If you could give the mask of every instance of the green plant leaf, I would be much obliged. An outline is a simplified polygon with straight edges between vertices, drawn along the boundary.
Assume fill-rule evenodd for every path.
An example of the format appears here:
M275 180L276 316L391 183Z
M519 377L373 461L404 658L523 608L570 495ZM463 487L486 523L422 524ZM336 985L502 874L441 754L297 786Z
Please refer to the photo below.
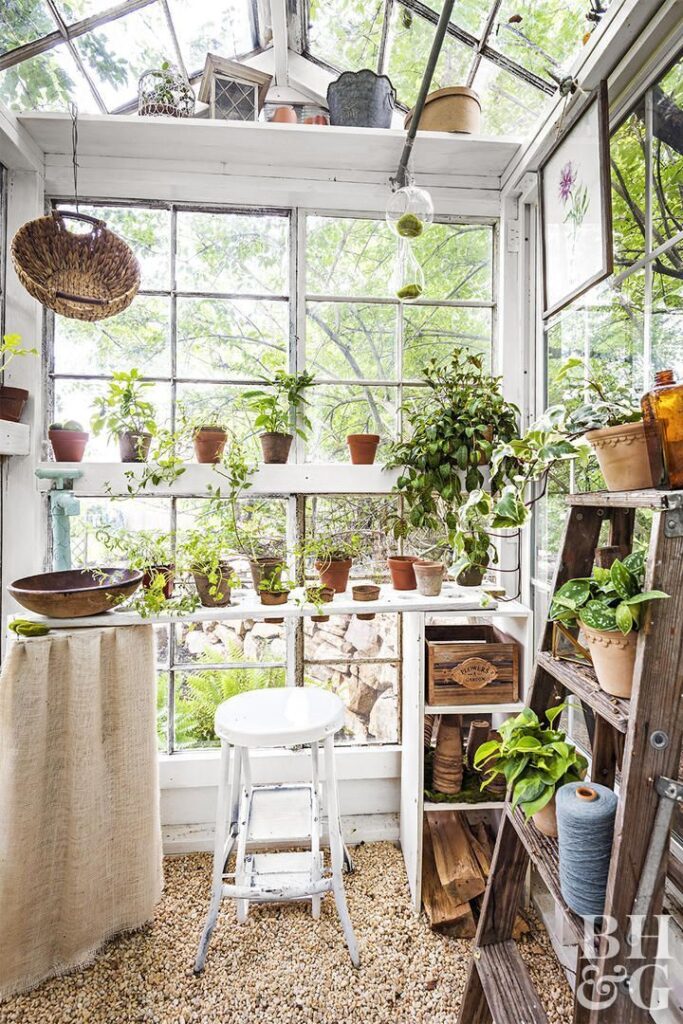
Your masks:
M610 568L610 578L616 592L623 600L633 595L636 591L638 586L637 581L625 565L617 558Z
M633 628L634 622L631 612L628 606L625 602L621 602L617 607L615 611L615 616L616 624L620 631L625 635L629 634Z
M604 602L599 600L591 600L585 606L580 609L580 620L587 626L598 630L609 631L615 631L617 627L615 611Z

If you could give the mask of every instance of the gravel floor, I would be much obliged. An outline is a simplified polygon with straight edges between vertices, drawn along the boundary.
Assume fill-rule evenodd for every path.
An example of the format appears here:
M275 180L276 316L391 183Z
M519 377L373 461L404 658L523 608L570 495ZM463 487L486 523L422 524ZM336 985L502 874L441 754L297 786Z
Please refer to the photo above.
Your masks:
M0 1024L134 1024L281 1024L311 1022L322 1024L454 1024L467 971L469 942L436 934L411 909L400 850L385 843L354 849L356 873L347 878L347 893L361 953L361 969L356 972L349 962L331 895L324 898L321 919L314 923L304 905L253 908L246 926L237 926L232 905L225 904L212 940L203 976L196 978L191 969L209 893L211 859L205 854L166 859L166 890L152 927L112 942L92 966L45 984L0 1006ZM569 989L554 957L546 934L538 928L519 944L541 993L551 1024L564 1024L571 1020Z

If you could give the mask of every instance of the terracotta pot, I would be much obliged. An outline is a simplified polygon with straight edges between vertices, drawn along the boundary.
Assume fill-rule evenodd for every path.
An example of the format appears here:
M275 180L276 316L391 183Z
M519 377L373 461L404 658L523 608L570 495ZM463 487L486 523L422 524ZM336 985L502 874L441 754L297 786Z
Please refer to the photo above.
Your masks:
M198 595L202 606L211 608L218 607L224 607L230 604L231 589L228 583L232 573L230 564L223 561L220 565L220 579L217 584L218 594L214 595L211 592L211 584L205 573L194 571L193 575Z
M418 130L478 134L480 129L481 104L477 93L465 86L453 86L436 90L427 95ZM406 115L404 124L407 130L412 120L413 110Z
M293 439L293 435L287 433L269 432L265 432L260 435L260 439L264 462L267 464L283 464L287 462Z
M297 115L295 110L292 106L286 105L276 107L271 119L271 123L297 123Z
M283 564L282 559L270 556L265 556L249 560L249 566L254 588L257 593L262 580L269 577L275 573L279 583L282 572Z
M306 599L310 602L317 605L325 603L332 603L335 591L330 587L313 586L305 589ZM311 615L311 621L316 622L322 622L329 621L329 615Z
M558 833L557 825L556 804L555 795L541 811L535 813L532 817L535 826L542 834L551 837L557 837Z
M594 448L598 463L609 491L624 491L644 489L654 487L648 452L646 433L642 422L638 422L586 432L585 437Z
M625 699L631 698L636 653L637 633L632 632L625 636L619 631L604 631L591 628L582 623L582 630L589 650L599 686L610 695Z
M418 560L416 556L392 556L387 559L387 563L391 574L393 588L396 590L407 591L415 590L417 586L416 578L414 570L414 563Z
M421 595L429 597L438 596L441 592L444 574L444 567L442 563L435 561L418 559L414 564L414 571L416 579L417 589Z
M478 566L474 566L463 570L456 576L456 581L460 586L469 587L475 587L480 586L483 580L485 570Z
M380 593L380 587L376 585L364 584L352 586L352 596L354 601L363 602L369 602L378 600ZM374 619L375 613L367 614L362 614L358 613L357 616L359 620L369 620Z
M121 461L125 463L141 463L147 460L152 439L152 435L145 432L137 434L130 432L125 432L119 436L119 448Z
M262 605L271 606L279 606L287 603L288 597L288 592L259 591ZM265 623L280 624L284 622L283 618L279 617L277 618L264 618Z
M164 577L163 595L167 601L172 597L174 591L175 575L175 566L171 564L156 564L150 566L143 571L142 586L145 589L150 589L155 578L160 575Z
M193 444L196 458L198 463L203 464L215 464L219 462L224 450L227 440L227 434L224 430L202 429L196 432L193 437Z
M0 386L0 419L15 422L19 422L29 395L28 390L4 386Z
M347 436L347 443L349 447L352 464L369 465L374 463L376 453L380 440L380 436L375 434L352 434Z
M342 593L346 591L348 583L349 575L352 564L352 559L348 559L327 561L315 561L315 569L319 573L321 584L332 589L337 593Z
M89 432L66 430L48 430L48 437L52 447L55 461L60 462L81 462L89 437Z

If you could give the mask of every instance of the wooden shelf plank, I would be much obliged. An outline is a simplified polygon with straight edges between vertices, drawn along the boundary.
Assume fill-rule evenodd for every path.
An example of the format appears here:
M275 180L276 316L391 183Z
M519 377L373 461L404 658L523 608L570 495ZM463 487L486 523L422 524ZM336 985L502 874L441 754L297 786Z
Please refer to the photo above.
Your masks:
M627 732L630 708L630 702L609 695L599 687L593 669L554 658L550 652L544 651L537 654L537 664L562 685L590 707L607 722L623 733Z
M462 812L488 810L502 810L506 805L504 801L483 801L478 803L462 802L436 802L425 800L423 808L425 812L460 811Z
M514 940L509 940L479 947L475 951L475 963L492 1019L498 1024L548 1024L548 1019Z
M5 420L0 420L0 455L18 455L23 456L29 454L30 450L30 428L29 424L23 423L17 423Z
M607 491L589 492L571 494L567 496L567 503L572 506L580 506L610 508L647 508L658 509L673 507L670 500L673 495L679 495L679 500L683 498L683 491L663 491L652 489L635 491L611 492Z

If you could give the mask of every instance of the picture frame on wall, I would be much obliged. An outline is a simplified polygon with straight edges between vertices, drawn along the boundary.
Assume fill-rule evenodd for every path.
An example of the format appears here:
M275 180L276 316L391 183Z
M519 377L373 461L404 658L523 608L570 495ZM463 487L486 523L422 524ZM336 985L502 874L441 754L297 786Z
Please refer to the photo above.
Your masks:
M607 84L604 80L592 94L587 105L572 119L539 168L539 202L543 279L543 318L547 319L613 272L611 189L609 151L609 118Z

